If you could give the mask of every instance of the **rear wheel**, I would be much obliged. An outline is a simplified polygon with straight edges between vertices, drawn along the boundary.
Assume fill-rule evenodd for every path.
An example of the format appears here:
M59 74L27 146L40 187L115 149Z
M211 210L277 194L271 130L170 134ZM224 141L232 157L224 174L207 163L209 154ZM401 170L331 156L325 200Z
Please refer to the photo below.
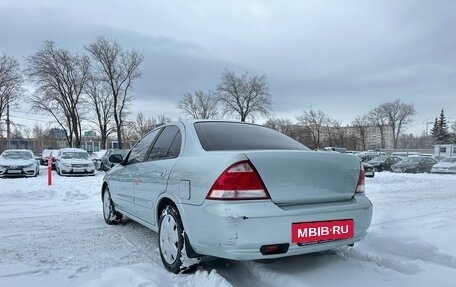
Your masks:
M109 189L106 186L103 196L103 214L105 222L110 225L117 224L121 223L122 219L122 214L120 213L115 211L115 208L110 195Z
M163 264L167 270L176 274L184 270L185 268L182 263L181 259L184 247L183 226L177 209L172 205L167 205L163 210L159 222L159 246L160 254Z

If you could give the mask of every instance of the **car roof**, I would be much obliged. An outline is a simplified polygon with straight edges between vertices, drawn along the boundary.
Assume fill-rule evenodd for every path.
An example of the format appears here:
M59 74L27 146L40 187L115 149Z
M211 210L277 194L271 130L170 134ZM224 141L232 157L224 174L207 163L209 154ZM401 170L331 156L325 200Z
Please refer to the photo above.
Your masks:
M59 151L64 152L87 152L86 150L79 148L63 148Z

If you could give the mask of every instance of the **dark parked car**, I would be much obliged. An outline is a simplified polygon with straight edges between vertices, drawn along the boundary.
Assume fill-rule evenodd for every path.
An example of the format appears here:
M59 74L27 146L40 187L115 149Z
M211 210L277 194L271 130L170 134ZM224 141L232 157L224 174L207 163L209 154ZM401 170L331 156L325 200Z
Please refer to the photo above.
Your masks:
M365 177L374 177L375 175L375 170L374 166L368 163L364 163L366 162L362 163L363 165Z
M394 156L380 156L369 161L368 163L374 166L375 170L379 172L384 171L384 170L389 171L391 170L391 166L403 160L402 158Z
M101 157L101 161L99 170L102 171L108 171L113 167L111 166L116 165L110 161L109 162L109 157L114 154L119 154L123 156L124 158L129 151L129 149L108 149L105 154Z
M432 168L432 166L436 164L438 161L433 158L425 156L409 156L400 162L396 164L391 166L391 170L394 172L403 173L401 172L412 173L430 172Z

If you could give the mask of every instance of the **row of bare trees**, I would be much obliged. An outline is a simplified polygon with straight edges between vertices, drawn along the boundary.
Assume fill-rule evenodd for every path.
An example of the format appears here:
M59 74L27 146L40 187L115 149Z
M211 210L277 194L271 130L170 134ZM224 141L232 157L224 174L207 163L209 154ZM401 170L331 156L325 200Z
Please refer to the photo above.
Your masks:
M60 128L64 131L69 146L79 147L81 143L83 122L87 122L95 126L100 133L102 147L106 144L108 136L113 133L117 133L117 141L121 149L125 132L128 105L133 99L131 90L136 80L141 77L140 66L143 61L143 56L135 50L124 50L119 43L100 36L94 42L84 46L83 52L73 52L59 47L52 41L45 41L41 47L33 54L26 58L26 67L23 71L26 77L36 88L32 95L26 99L31 105L32 109L43 114L51 115ZM16 60L3 54L0 58L0 119L8 105L16 103L24 94L22 72Z
M358 130L364 149L366 145L366 127L373 126L377 127L380 133L381 143L381 148L385 148L385 133L389 131L392 137L393 148L397 149L400 136L406 126L411 123L413 117L416 113L416 111L413 104L404 103L399 100L394 100L396 101L384 103L373 109L366 114L357 116L352 123L354 127Z
M188 92L184 94L182 99L177 102L177 106L185 115L195 119L214 119L219 117L228 116L237 118L241 121L245 121L248 119L254 121L256 115L269 116L272 108L271 95L269 91L269 86L265 75L257 76L250 76L247 72L241 75L237 75L231 71L226 70L222 73L221 82L216 86L215 90L205 93L199 90L195 91L193 94Z
M380 148L385 148L385 138L387 133L392 134L393 147L397 149L401 133L406 125L410 123L415 112L413 104L409 104L396 100L397 101L384 103L365 114L357 116L349 125L356 130L356 133L349 133L346 127L342 126L342 122L331 118L321 110L314 110L304 111L301 116L296 117L296 122L286 119L276 119L272 118L267 121L266 125L292 137L314 149L318 149L324 146L334 146L355 148L366 150L366 144L368 132L368 128L374 127L378 129L380 134L381 140Z

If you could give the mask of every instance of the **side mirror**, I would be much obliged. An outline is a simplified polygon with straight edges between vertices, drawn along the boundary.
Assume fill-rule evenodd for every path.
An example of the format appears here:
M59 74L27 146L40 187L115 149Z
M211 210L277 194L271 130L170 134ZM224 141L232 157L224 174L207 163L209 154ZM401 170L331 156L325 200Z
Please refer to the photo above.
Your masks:
M111 163L118 164L122 162L123 160L123 156L120 154L113 154L109 156L109 160Z

